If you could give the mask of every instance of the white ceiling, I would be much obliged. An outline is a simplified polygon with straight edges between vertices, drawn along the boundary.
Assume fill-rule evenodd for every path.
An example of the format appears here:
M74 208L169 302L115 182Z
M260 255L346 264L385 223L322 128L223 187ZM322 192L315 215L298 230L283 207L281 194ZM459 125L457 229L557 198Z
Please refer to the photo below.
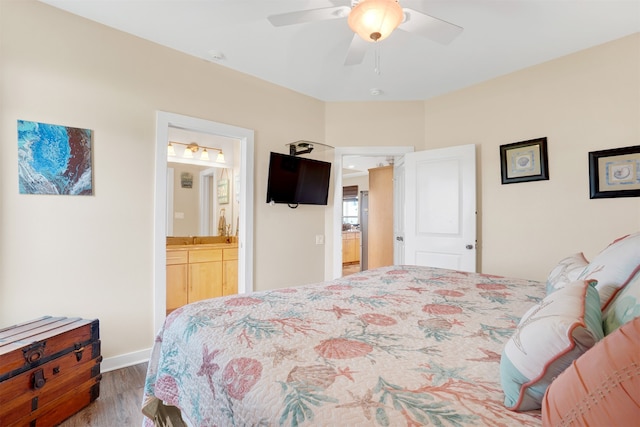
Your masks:
M640 31L640 0L399 0L402 6L419 10L464 28L462 34L446 47L408 32L396 31L387 39L377 44L370 44L362 65L344 66L344 60L353 35L345 18L281 27L273 27L267 19L268 15L351 3L348 0L41 0L42 2L183 52L262 79L324 101L424 100ZM375 72L376 49L379 57L379 73ZM376 97L370 93L374 88L382 92ZM212 52L222 56L222 60L214 60Z

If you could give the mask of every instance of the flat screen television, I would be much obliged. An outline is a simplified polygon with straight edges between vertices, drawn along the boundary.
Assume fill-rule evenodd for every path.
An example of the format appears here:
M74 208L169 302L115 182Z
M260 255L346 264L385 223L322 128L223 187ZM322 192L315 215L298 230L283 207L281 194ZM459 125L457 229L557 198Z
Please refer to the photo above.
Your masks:
M320 205L327 205L329 186L331 163L272 152L270 158L267 188L267 203L285 203L291 205L303 204Z

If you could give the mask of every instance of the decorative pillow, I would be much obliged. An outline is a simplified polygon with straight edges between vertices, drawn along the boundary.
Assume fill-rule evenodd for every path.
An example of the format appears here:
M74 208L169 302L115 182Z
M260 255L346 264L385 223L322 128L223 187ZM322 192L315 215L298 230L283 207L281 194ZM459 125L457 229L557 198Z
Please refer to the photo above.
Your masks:
M554 380L547 390L542 403L542 420L543 426L589 425L594 426L628 426L637 425L640 412L640 331L640 317L637 317L606 337L583 355Z
M623 289L619 292L608 306L603 314L603 326L605 335L608 335L624 324L636 317L640 317L640 272L638 272Z
M624 287L629 280L640 270L640 232L625 236L615 241L602 251L590 262L588 266L578 278L581 280L598 280L596 287L600 296L601 308L604 310L610 302L618 289Z
M506 344L501 357L500 368L501 382L505 395L505 406L512 410L525 411L540 408L545 391L554 378L603 337L598 291L587 281L576 281L549 295L525 313L513 335Z
M564 287L568 284L577 280L579 276L589 264L582 251L565 258L560 261L549 274L546 284L546 293L549 294Z

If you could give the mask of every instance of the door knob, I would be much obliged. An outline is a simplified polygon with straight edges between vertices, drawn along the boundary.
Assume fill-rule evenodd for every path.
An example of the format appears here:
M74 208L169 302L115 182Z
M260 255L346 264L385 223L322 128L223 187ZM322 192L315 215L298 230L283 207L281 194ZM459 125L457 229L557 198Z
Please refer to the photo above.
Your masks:
M471 250L475 247L474 246L470 244L469 244L465 246L466 249Z

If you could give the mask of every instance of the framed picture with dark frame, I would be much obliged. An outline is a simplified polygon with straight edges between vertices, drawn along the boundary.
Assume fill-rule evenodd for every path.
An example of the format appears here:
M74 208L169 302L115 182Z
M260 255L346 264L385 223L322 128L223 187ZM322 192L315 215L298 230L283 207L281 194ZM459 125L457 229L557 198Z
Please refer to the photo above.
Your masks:
M634 197L640 196L640 145L627 147L597 151L588 153L589 167L590 199L601 198Z
M534 139L502 145L500 147L501 169L502 184L506 184L531 181L549 180L547 145L547 137Z

